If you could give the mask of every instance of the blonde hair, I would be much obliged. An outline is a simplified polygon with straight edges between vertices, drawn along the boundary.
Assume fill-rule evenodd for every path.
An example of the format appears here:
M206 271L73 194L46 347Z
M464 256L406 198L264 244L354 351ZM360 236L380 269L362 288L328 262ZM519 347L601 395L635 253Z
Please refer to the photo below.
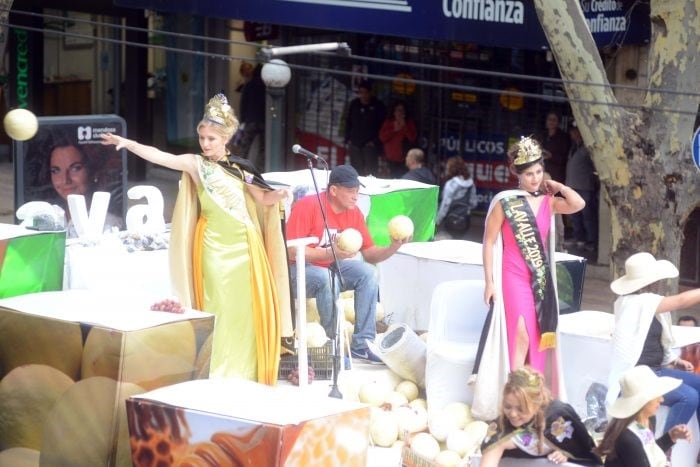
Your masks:
M228 100L223 93L219 93L212 97L205 107L204 114L201 120L197 126L197 131L205 126L209 126L216 132L227 140L232 137L239 127L239 123L231 106L229 105Z
M550 391L546 388L543 375L530 367L525 366L517 370L511 372L504 387L499 420L501 427L505 427L508 421L504 414L503 401L507 395L511 394L516 398L523 409L530 413L534 413L534 428L538 435L538 450L542 453L543 445L544 433L546 422L546 416L545 412L551 401Z

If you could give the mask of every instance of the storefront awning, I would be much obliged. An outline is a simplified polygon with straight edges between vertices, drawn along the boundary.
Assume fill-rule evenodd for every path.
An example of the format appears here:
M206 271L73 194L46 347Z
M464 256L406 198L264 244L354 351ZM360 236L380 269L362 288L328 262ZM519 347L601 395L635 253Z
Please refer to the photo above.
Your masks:
M474 43L485 46L541 50L548 46L531 0L258 0L254 1L228 0L114 0L114 5L165 12L237 19L259 22L349 32L389 35L409 38ZM581 5L597 44L601 47L611 44L637 44L649 42L650 33L649 6L647 2L602 0L581 0Z

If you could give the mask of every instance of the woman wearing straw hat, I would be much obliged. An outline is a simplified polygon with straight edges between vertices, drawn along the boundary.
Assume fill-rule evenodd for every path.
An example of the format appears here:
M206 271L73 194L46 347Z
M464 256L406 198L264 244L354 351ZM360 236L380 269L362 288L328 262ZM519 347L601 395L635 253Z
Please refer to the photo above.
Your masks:
M675 425L658 440L654 440L654 434L649 425L649 418L655 415L666 394L681 384L679 379L668 377L659 377L647 366L643 365L632 368L625 372L619 382L622 389L621 396L612 405L607 412L613 417L606 430L603 440L595 451L599 455L605 458L605 467L663 467L667 465L666 451L679 439L690 441L691 434L686 424Z
M693 374L693 365L673 354L671 348L673 343L670 311L686 309L700 303L700 289L695 289L671 296L660 295L657 289L661 280L677 277L680 272L670 261L655 259L650 253L642 252L630 256L625 263L625 275L612 282L610 289L619 296L614 304L615 328L613 335L613 352L612 367L608 383L607 403L612 403L619 393L619 377L629 368L639 365L647 365L659 376L669 376L681 380L681 384L666 395L663 404L671 408L664 428L665 432L676 425L688 422L696 412L700 421L699 397L700 387L700 375Z

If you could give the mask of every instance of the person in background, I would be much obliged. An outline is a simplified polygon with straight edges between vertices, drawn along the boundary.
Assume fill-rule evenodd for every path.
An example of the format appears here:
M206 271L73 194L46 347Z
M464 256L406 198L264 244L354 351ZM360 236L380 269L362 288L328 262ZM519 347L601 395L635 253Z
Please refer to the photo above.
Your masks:
M556 111L551 111L546 115L545 126L545 130L536 137L541 146L545 162L545 169L554 180L564 180L566 175L566 166L571 142L566 132L559 127L560 123L560 116Z
M384 121L386 110L384 104L372 94L370 81L361 81L358 86L358 97L350 102L346 118L345 129L345 143L348 148L351 163L355 166L361 175L372 175L377 173L378 163L382 147L379 137L380 128Z
M433 185L437 185L437 179L431 170L424 166L424 162L425 158L423 150L416 148L412 148L407 152L406 157L405 164L408 170L401 178L405 179Z
M234 143L240 156L247 158L254 167L264 167L265 146L264 145L266 88L261 76L262 64L258 64L253 69L249 78L242 87L240 103L240 126L234 138Z
M404 174L405 160L405 155L408 149L416 142L417 136L417 132L415 124L413 120L407 117L406 105L402 101L398 101L392 105L389 117L384 122L380 130L379 137L383 144L384 156L389 168L389 174L391 178L399 178Z
M687 425L681 424L670 427L661 438L654 440L654 430L650 425L650 418L654 417L666 394L681 384L679 379L668 377L658 377L648 366L642 365L627 370L620 379L619 385L622 389L621 394L608 410L608 415L612 417L600 444L593 452L604 458L606 467L664 467L669 465L665 452L679 439L691 440L691 433Z
M375 245L370 235L363 215L357 205L360 183L356 169L349 165L339 165L332 170L329 177L327 190L320 194L321 205L317 196L305 196L294 204L287 222L287 238L291 240L296 238L315 237L320 239L319 243L305 247L306 296L315 299L321 322L327 336L332 339L336 336L336 317L333 313L333 302L337 297L337 291L331 290L330 269L334 260L331 244L336 245L333 249L339 262L338 269L343 280L343 287L341 291L354 290L355 322L351 345L351 356L374 363L382 363L381 359L368 348L367 341L374 341L376 334L376 305L378 298L378 279L375 264L391 257L407 239L401 240L392 240L388 246L382 247ZM347 252L337 247L338 235L348 228L356 229L361 234L362 242L359 253L364 261L355 258L356 254ZM292 286L296 287L296 267L293 263L291 270ZM296 248L289 247L289 258L296 258ZM326 218L331 239L325 229L322 208Z
M452 238L463 239L468 232L470 225L470 217L471 211L477 204L476 187L464 159L459 156L454 156L448 159L446 166L446 181L442 190L441 199L436 218L439 233L446 233Z
M248 160L230 155L227 145L239 125L225 94L218 94L209 100L197 129L201 153L174 155L120 136L108 133L102 135L103 144L116 146L117 150L124 148L150 162L183 172L173 217L170 245L170 271L174 289L182 306L212 313L216 318L211 356L210 377L239 377L274 386L277 380L282 339L292 335L289 296L289 281L285 246L281 228L280 213L281 203L291 194L285 189L272 189Z
M564 383L557 350L558 305L556 291L552 217L553 213L570 214L582 209L586 203L574 190L558 181L544 179L544 162L541 148L534 139L524 137L507 149L518 177L519 190L507 190L498 193L492 200L486 217L483 241L484 302L493 308L491 319L487 320L480 344L485 349L474 369L475 383L473 411L486 417L495 410L498 388L502 386L508 371L516 370L526 364L545 374L555 396Z
M570 215L571 224L573 231L573 238L569 244L568 240L565 245L574 243L577 247L592 251L597 247L597 211L596 195L597 179L594 166L588 150L585 146L579 129L573 120L569 129L569 133L571 140L571 146L566 167L566 185L576 190L586 203L585 207L580 211Z
M697 321L695 317L689 315L685 315L678 318L677 324L680 326L696 327L697 325Z
M600 461L593 452L595 445L585 426L574 409L569 404L553 399L545 385L544 377L538 372L526 366L510 373L503 390L500 413L497 421L492 423L482 446L481 467L497 467L502 457L526 458L546 458L550 463L559 464L570 461L580 465L599 465Z
M679 273L677 268L668 260L657 260L650 253L641 252L631 255L625 262L625 274L612 282L609 287L618 297L614 303L615 325L613 335L613 349L611 369L608 382L607 402L611 405L620 392L619 382L621 375L634 366L647 365L659 376L669 376L681 380L682 384L666 393L662 404L670 408L663 432L667 432L675 425L688 423L695 413L700 421L700 375L693 373L694 367L692 363L676 356L671 349L673 341L671 316L669 312L683 310L700 303L700 287L674 295L665 296L660 293L661 280L678 277Z

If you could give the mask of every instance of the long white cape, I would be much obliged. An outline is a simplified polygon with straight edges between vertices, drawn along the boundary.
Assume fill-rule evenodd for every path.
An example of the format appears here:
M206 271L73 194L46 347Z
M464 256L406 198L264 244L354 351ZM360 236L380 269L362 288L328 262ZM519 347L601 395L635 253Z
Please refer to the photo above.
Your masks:
M493 278L494 286L498 293L498 297L494 302L493 314L485 344L478 373L474 383L474 396L472 408L472 412L477 419L486 420L493 420L498 417L502 390L506 383L510 371L505 314L502 297L502 277L503 243L500 231L493 247ZM559 400L566 401L566 394L563 377L559 347L560 341L557 328L557 343L554 353L553 372L557 380L550 383L553 396ZM516 195L523 196L528 193L522 190L508 190L499 193L492 199L487 215L487 219L496 203L500 202L503 198ZM556 294L556 267L554 259L555 241L548 241L550 268ZM548 239L555 238L555 225L553 215Z

